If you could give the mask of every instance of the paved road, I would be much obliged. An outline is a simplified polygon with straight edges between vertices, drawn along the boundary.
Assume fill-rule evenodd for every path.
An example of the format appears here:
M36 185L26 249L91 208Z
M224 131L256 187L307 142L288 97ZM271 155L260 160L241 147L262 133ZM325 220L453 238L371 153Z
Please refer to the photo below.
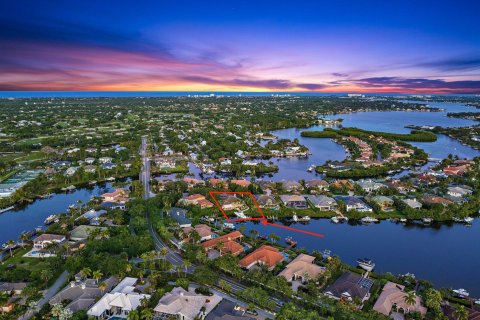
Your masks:
M56 280L53 285L49 288L47 290L44 295L42 299L40 299L37 305L38 309L41 309L61 288L67 280L69 275L68 271L64 271ZM27 313L17 319L21 320L26 320L32 317L36 312L37 311L28 311Z

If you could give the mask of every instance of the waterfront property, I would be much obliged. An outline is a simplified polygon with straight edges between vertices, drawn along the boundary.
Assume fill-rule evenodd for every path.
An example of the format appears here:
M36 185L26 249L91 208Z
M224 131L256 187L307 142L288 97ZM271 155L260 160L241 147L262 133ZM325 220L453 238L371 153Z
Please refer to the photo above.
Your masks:
M385 315L385 316L389 316L392 312L394 310L398 312L408 313L413 312L419 312L423 316L427 313L427 309L423 306L421 297L416 296L413 304L408 304L405 299L407 295L405 291L405 286L401 285L391 282L387 282L383 288L381 293L379 297L373 306L373 310Z
M324 294L332 298L339 300L345 300L351 302L355 299L359 299L362 303L370 298L370 290L373 284L373 281L361 275L356 274L351 272L344 272L333 284L329 286L325 289Z
M284 206L288 208L299 209L306 209L309 207L307 202L304 196L298 195L281 195L280 198Z
M301 283L305 283L310 280L315 279L321 274L325 272L326 269L315 264L315 257L302 253L289 263L284 270L279 273L278 276L282 276L289 282L294 282L298 281Z
M337 209L337 202L332 198L327 196L321 195L309 195L307 198L314 207L320 210L325 211L333 211Z
M256 195L256 200L260 208L265 209L275 210L279 209L279 205L275 199L275 197L271 195L262 194L260 195Z
M42 234L34 239L33 242L33 248L36 249L43 249L54 243L59 244L65 241L66 237L63 235L50 234L44 233L46 234Z
M243 268L250 269L257 265L263 265L270 271L274 269L276 265L284 261L285 257L280 253L278 249L267 245L263 245L257 249L240 260L240 264Z

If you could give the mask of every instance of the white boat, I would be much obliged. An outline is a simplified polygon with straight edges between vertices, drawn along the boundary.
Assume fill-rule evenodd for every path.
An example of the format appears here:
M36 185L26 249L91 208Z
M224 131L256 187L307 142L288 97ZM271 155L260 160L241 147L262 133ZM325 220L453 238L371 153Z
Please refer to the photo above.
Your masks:
M401 218L399 221L402 223L406 223L407 221L407 219L405 218Z
M357 262L358 266L365 270L370 272L375 268L375 264L371 259L365 258L360 258L362 259L358 259Z
M363 218L362 217L361 222L366 223L373 223L378 222L378 219L371 217L368 216Z
M475 304L480 305L480 299L479 299L475 301Z
M429 224L434 220L431 218L423 218L422 220L424 224Z
M246 219L248 217L241 211L235 211L234 213L237 217L242 219Z
M339 223L340 221L338 217L332 217L331 220L333 223Z
M470 224L474 221L474 218L470 217L466 217L463 219L465 223Z
M298 218L296 214L294 214L292 218L292 221L297 222L298 222Z
M301 222L307 222L311 220L312 219L308 216L304 216L300 217L297 217L298 221Z
M114 177L110 177L105 180L107 181L115 181L115 178Z
M59 220L59 218L55 215L51 214L53 215L48 216L44 221L44 224L47 225L51 224L55 222L58 222Z
M233 230L234 228L235 230L235 225L232 223L224 222L223 225L224 228Z
M309 172L313 172L311 171L315 170L316 166L312 164L307 170Z
M462 298L466 298L469 297L469 292L462 288L458 289L456 289L452 290L455 295Z

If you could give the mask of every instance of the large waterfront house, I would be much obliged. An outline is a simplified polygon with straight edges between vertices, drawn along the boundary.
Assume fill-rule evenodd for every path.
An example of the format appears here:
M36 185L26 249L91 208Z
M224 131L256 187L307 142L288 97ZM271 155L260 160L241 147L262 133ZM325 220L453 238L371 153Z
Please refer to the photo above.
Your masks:
M172 291L165 294L159 301L157 305L154 309L155 315L155 319L171 319L186 320L203 319L219 304L222 299L220 296L214 293L210 296L203 296L205 295L195 293L194 288L189 288L188 291L180 287L172 288Z
M363 191L367 192L371 192L379 189L383 187L384 187L384 185L375 181L371 180L360 180L356 183Z
M422 203L415 199L406 199L402 201L409 207L413 209L418 210L422 208Z
M106 294L87 311L87 315L96 319L111 319L113 316L121 319L126 319L131 310L135 310L139 307L144 299L149 300L151 296L147 294L137 293L135 286L138 280L135 278L126 277L109 293Z
M43 249L52 244L58 244L63 243L66 239L67 238L63 235L50 234L44 233L46 234L42 234L34 239L33 240L33 245L34 249Z
M300 209L307 209L308 205L307 201L304 196L298 195L281 195L280 198L284 206L289 208Z
M362 199L355 197L338 197L336 201L340 200L345 202L347 212L348 211L355 210L361 212L373 212L372 208L367 205Z
M256 200L260 208L265 209L275 210L279 209L279 205L275 199L274 196L270 195L262 194L260 195L256 195Z
M392 209L394 205L394 200L389 197L380 195L376 195L378 196L371 197L370 200L372 202L379 206L380 210L385 211L387 211L392 210Z
M464 197L471 195L473 192L470 188L458 186L451 186L447 188L447 193L449 196L457 198Z
M370 295L370 290L373 284L373 281L360 275L353 273L348 271L343 273L333 284L329 286L325 289L324 294L328 296L337 300L353 301L354 299L358 299L362 302L369 299Z
M327 270L323 267L318 266L314 263L315 257L308 255L302 253L289 263L283 271L278 274L278 276L283 276L289 282L299 280L302 284L309 280L317 278L321 274Z
M275 266L284 261L284 256L280 253L278 249L267 245L263 245L257 249L240 260L240 264L243 268L250 269L257 265L264 265L269 270L274 270Z
M314 207L317 208L322 211L331 211L336 210L337 206L337 202L332 198L327 196L321 195L309 195L307 198Z
M244 201L234 195L227 195L221 200L222 204L222 209L226 210L227 211L234 210L238 210L245 209L246 205Z
M405 286L401 285L391 282L387 282L383 288L381 293L379 297L373 306L373 310L374 310L388 317L392 312L392 310L405 313L416 312L420 313L423 317L427 313L427 309L422 304L422 300L420 296L416 296L415 303L410 305L406 303L405 298L408 295L405 291Z
M102 194L102 198L104 202L127 203L129 199L129 193L127 190L123 189L116 189L114 192Z

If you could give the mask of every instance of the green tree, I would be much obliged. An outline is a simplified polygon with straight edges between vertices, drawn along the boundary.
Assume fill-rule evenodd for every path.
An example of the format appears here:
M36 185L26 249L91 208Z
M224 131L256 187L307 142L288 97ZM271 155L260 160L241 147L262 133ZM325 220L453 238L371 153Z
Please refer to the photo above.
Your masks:
M466 310L465 306L461 305L460 305L455 309L454 314L454 316L456 320L467 320L469 315L468 311Z

